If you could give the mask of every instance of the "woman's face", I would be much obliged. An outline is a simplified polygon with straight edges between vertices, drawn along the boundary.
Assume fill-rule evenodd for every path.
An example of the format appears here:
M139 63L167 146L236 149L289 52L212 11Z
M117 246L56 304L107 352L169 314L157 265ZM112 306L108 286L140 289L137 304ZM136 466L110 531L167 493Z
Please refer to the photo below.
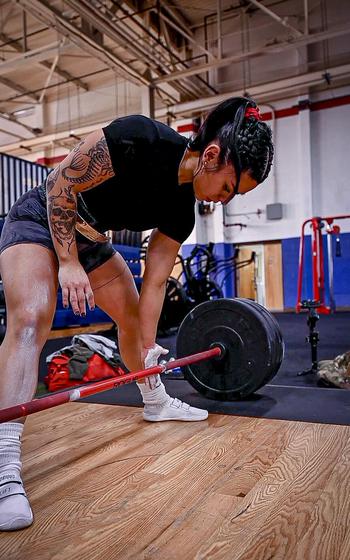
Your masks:
M215 144L208 146L201 157L199 165L199 170L195 173L193 181L194 192L197 200L209 202L220 202L224 204L231 197L236 185L236 174L232 164L224 164L218 165L218 158L220 151L220 147ZM252 179L247 172L242 172L239 183L238 194L243 195L258 186L256 180Z

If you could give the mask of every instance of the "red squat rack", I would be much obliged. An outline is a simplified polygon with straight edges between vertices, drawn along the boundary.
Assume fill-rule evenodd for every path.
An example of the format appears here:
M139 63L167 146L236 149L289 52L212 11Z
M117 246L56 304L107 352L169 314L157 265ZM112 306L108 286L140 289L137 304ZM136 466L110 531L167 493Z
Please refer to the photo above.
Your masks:
M312 229L311 246L312 244L312 278L313 300L321 304L316 308L319 313L328 314L335 311L334 289L333 278L333 249L331 236L336 234L336 256L341 256L340 240L339 236L340 232L340 226L333 224L334 220L338 220L350 218L350 215L338 215L329 217L315 217L305 220L302 226L300 241L299 256L298 285L296 311L299 313L302 308L302 301L301 297L302 293L303 273L305 245L305 227L309 222ZM325 296L325 286L324 255L322 237L322 230L326 223L327 243L328 271L329 291L329 305L326 305Z

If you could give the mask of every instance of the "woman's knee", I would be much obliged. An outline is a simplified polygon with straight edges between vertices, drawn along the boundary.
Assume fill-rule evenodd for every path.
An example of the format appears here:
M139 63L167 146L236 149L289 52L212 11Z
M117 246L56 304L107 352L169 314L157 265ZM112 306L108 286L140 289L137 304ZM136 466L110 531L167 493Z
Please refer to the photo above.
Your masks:
M36 310L23 308L9 314L8 318L6 335L15 338L17 344L32 345L45 342L50 331L52 322L52 314L48 313L47 309L38 309Z

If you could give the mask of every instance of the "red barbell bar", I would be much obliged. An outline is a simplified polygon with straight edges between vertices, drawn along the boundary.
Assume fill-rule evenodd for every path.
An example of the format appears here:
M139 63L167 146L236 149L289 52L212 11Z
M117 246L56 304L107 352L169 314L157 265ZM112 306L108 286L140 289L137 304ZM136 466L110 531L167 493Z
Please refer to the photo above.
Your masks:
M204 360L216 357L221 357L224 353L224 348L222 344L214 346L208 350L167 362L161 365L130 373L102 381L74 388L69 390L56 393L7 408L0 410L0 423L7 422L47 409L69 402L78 400L88 396L115 388L121 385L127 384L149 376L164 373L165 371L181 367Z

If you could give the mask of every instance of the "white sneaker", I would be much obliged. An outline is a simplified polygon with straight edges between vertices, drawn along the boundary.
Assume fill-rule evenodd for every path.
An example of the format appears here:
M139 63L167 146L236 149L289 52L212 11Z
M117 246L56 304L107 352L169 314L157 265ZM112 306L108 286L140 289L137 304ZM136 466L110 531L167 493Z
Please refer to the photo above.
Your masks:
M3 484L0 488L0 531L12 531L25 528L29 526L33 523L33 514L23 486L23 484L18 474L16 472L16 481Z
M182 421L200 421L208 419L208 411L194 407L193 407L176 398L169 398L164 404L145 404L143 412L143 416L144 420L152 422L167 421L173 420Z

